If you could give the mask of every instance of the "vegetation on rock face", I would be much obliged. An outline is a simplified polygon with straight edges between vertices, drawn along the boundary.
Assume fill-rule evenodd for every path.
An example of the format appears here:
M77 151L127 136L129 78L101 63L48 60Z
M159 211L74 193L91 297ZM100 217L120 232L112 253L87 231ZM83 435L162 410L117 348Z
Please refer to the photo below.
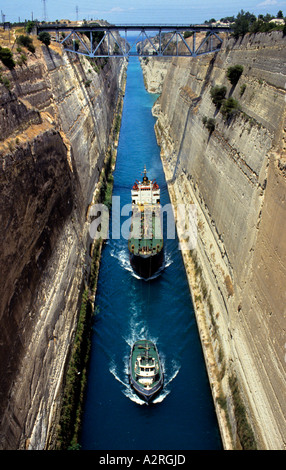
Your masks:
M237 378L233 375L229 377L229 384L231 392L234 405L234 409L235 417L237 425L237 433L241 446L243 450L257 450L257 446L253 432L247 418L246 408L245 407L239 390Z
M193 36L194 32L193 34L193 31L185 31L184 34L184 39L186 39L192 36Z
M51 41L51 38L49 33L44 31L43 31L39 33L38 38L41 42L42 42L47 46L49 46Z
M33 41L31 37L26 35L19 35L16 40L17 44L21 45L27 48L30 52L34 53L35 51L35 47L33 43Z
M87 288L83 294L76 335L71 356L70 362L66 376L65 390L60 425L60 430L58 438L58 444L59 448L65 449L77 442L77 436L80 424L80 407L77 405L83 401L83 392L86 381L88 356L89 352L91 339L90 336L92 316L93 309L89 297Z
M6 77L4 75L4 78L0 72L0 83L4 85L9 91L11 87L11 85L10 80Z
M238 111L239 111L239 105L238 101L233 98L234 97L229 97L229 98L223 101L221 108L221 112L225 119L229 119L231 117Z
M92 40L94 45L100 43L104 36L104 31L93 31L92 34ZM90 33L88 32L83 33L88 37L88 40L90 37ZM95 23L94 26L101 26L97 23Z
M227 89L226 86L221 86L215 85L211 90L211 96L213 103L217 106L221 106L222 103L225 98L226 93Z
M205 115L202 120L204 125L209 131L211 134L214 131L215 127L215 119L213 118L207 118Z
M226 94L227 90L226 86L222 85L222 86L217 85L212 87L210 92L213 103L219 108L225 120L230 119L234 114L240 110L240 106L238 101L230 95L226 100ZM243 66L238 64L234 65L235 66L230 66L227 70L227 78L234 87L237 84L243 72ZM203 118L204 125L212 132L215 127L215 121L207 118ZM244 93L246 86L244 83L240 90L240 97Z
M244 69L242 65L236 64L238 65L231 66L228 68L227 73L227 77L232 85L236 85L239 79L243 72L243 68Z
M240 95L241 97L244 93L246 89L247 85L245 83L241 85L240 90Z
M13 58L13 54L9 48L3 47L0 46L0 59L4 65L11 69L11 68L15 67L15 62Z

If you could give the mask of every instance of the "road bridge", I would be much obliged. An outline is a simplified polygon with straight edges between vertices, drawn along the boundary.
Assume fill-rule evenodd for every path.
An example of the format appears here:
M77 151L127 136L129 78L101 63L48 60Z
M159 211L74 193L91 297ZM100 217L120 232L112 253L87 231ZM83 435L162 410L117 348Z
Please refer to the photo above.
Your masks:
M210 24L196 25L170 25L150 24L146 25L138 24L121 24L115 25L109 24L89 23L81 25L74 25L63 23L50 24L45 23L37 26L37 33L44 31L51 33L53 39L62 44L67 51L87 56L92 58L99 57L127 57L131 56L150 57L194 57L219 51L223 40L220 34L233 32L229 26L214 26ZM186 40L186 36L192 36L191 40Z

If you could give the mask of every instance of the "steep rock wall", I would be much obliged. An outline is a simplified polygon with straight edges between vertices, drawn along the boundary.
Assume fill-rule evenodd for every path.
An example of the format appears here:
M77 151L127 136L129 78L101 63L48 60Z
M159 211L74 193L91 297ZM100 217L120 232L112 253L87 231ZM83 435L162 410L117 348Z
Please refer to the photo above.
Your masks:
M0 445L1 449L44 449L60 403L62 380L76 325L81 291L89 270L91 241L87 216L88 208L92 201L108 147L112 144L110 133L123 78L124 65L123 60L104 62L95 70L87 59L64 53L60 46L45 47L37 43L36 54L29 54L26 64L4 72L10 81L10 90L0 84L1 111L0 115L1 185L1 247L0 268L1 272L0 335L1 412Z
M158 93L156 94L162 93L163 84L169 67L170 59L161 57L159 60L157 59L142 58L141 61L145 86L148 92L153 93Z
M190 283L205 355L223 439L226 448L244 448L245 437L241 428L234 395L234 378L236 378L248 420L251 425L258 448L285 449L285 360L285 314L286 248L284 234L286 185L285 172L285 126L286 40L280 32L249 35L240 40L226 39L220 52L212 57L206 56L195 59L175 59L169 66L159 101L153 109L157 118L156 131L171 197L173 203L195 204L197 209L198 236L196 249L183 254ZM226 120L212 102L210 91L214 85L226 85L227 95L239 100L241 111ZM235 87L226 79L228 66L243 64L243 73ZM203 122L203 118L215 118L215 131L209 132Z

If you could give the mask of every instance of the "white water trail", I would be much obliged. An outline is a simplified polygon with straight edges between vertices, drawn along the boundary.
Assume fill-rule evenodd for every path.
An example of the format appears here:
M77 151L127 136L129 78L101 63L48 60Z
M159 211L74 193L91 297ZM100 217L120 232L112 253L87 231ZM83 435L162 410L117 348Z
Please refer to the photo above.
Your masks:
M163 401L167 396L168 394L169 396L170 390L166 390L164 387L162 391L152 402L152 403L157 404L163 402Z
M124 387L128 387L129 384L124 382L119 376L116 369L116 366L113 361L112 362L109 369L110 373L114 376L116 380L120 382Z
M131 387L127 388L129 389L124 390L124 395L132 401L140 405L146 405L147 403L142 399L140 399L138 395L133 391Z
M114 249L115 250L111 250L111 256L112 256L118 260L121 268L131 273L131 275L137 279L141 279L133 270L131 265L130 262L128 253L126 249L122 248L122 249L117 251Z
M172 372L170 377L166 383L166 387L167 386L175 379L179 372L181 366L179 365L174 361L172 361Z
M132 389L129 383L128 378L128 357L126 357L125 360L125 365L124 369L126 382L120 378L117 372L115 363L112 360L109 370L116 380L124 386L124 390L122 390L122 393L128 398L132 401L140 405L143 405L147 403L137 395Z
M114 248L114 249L111 250L110 255L118 260L121 267L123 269L131 273L131 274L134 278L143 280L145 281L149 281L154 279L160 276L163 271L173 263L173 260L171 259L171 255L167 253L165 255L165 259L163 264L155 274L151 277L147 279L141 277L137 274L134 271L130 263L128 252L126 248L121 248L123 249L118 250Z

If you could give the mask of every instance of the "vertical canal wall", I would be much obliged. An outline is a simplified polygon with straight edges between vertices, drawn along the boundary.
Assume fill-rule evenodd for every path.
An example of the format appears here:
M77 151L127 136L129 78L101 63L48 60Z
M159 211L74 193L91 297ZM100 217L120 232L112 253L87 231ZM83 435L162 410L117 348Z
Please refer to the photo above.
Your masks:
M248 35L238 39L226 39L219 53L194 59L177 58L172 60L167 68L164 61L162 75L160 60L142 61L145 80L154 91L163 91L153 110L157 119L156 132L171 199L174 206L178 203L195 204L197 209L198 235L196 249L183 253L215 404L225 449L285 449L286 416L285 399L285 316L286 254L285 233L286 209L285 205L286 189L285 166L286 159L285 128L286 39L281 32ZM233 97L239 104L239 108L227 117L212 101L210 90L217 85L227 87L226 98ZM231 85L227 77L227 68L238 64L243 66L243 72L237 84ZM216 125L211 129L206 126L209 119Z
M63 378L76 328L82 292L88 280L91 261L92 241L89 234L88 209L99 193L106 156L113 153L114 126L118 101L122 98L125 64L123 60L99 60L93 62L79 56L65 53L60 46L52 45L47 48L34 37L35 53L23 47L19 50L13 49L16 65L11 69L1 64L0 103L0 142L1 164L0 186L1 224L0 235L1 245L0 268L1 275L0 314L0 365L1 385L0 408L0 449L44 449L56 424L61 402ZM11 40L16 40L16 32L11 30Z

